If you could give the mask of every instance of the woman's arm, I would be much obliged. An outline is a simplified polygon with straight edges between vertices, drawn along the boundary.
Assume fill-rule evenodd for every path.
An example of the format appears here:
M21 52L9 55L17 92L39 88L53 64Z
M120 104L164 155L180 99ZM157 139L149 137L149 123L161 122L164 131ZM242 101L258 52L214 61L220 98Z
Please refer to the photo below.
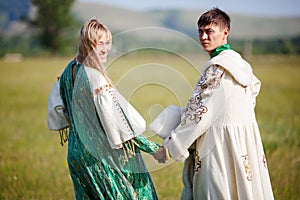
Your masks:
M135 145L141 150L147 153L153 154L157 153L160 147L160 145L152 141L148 140L145 136L141 135L137 136L133 139Z

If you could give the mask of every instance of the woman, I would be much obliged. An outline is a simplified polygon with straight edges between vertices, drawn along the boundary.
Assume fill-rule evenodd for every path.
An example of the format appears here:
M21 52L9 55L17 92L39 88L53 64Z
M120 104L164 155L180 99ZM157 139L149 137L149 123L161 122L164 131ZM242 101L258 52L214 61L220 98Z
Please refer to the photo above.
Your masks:
M118 92L112 83L105 71L103 65L106 61L106 58L111 47L112 37L108 28L95 19L92 19L84 24L81 30L78 49L78 53L75 59L68 64L60 78L60 93L70 119L70 125L68 143L68 164L74 187L76 199L148 199L157 199L156 192L149 174L141 156L140 151L141 150L151 154L157 159L162 155L164 150L157 144L148 140L140 134L145 130L145 121L139 114Z

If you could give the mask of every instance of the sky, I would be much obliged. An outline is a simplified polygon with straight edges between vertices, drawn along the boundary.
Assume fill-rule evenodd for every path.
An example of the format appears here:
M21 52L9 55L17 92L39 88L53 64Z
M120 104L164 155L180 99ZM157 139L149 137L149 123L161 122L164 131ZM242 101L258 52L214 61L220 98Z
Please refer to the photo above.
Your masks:
M231 0L126 0L128 1L122 0L76 0L83 2L96 2L119 6L120 7L141 11L152 9L158 9L185 8L192 9L207 10L213 7L217 7L225 11L230 13L252 15L262 16L277 17L300 17L300 0L249 0L245 1Z

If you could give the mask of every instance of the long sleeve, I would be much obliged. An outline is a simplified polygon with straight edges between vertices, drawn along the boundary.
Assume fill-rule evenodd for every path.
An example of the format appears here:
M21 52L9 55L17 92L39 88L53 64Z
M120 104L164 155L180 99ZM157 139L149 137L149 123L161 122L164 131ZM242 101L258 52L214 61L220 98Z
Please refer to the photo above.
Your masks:
M165 139L163 143L168 149L171 156L176 160L182 162L189 156L188 149L195 141L198 138L206 132L212 124L220 118L220 116L224 114L224 89L221 80L226 70L218 65L212 65L206 69L200 78L195 88L192 97L188 101L186 107L183 112L180 125L176 129L172 131L169 137Z
M115 148L120 148L124 145L127 145L126 141L132 140L137 148L147 153L153 154L157 152L160 146L156 143L149 140L140 134L144 131L144 120L122 95L116 91L113 88L103 89L106 92L98 93L95 98L95 103L98 114L99 115L103 126L110 141L114 143L110 145L121 144ZM137 127L137 123L141 123L141 127ZM106 87L110 87L108 84Z
M252 73L252 79L251 84L250 88L251 86L251 91L253 103L254 107L256 104L256 98L258 95L260 90L261 84L260 80L254 75Z
M136 146L141 150L147 153L154 154L157 152L160 147L160 145L147 139L147 138L142 135L138 135L140 136L135 137L133 140Z
M85 66L91 89L91 94L99 117L104 130L111 146L114 149L122 148L124 142L128 141L133 138L137 136L145 131L146 123L142 117L131 105L112 85L107 83L106 79L96 70Z
M133 138L134 133L131 129L129 124L126 119L116 98L114 95L114 88L106 83L104 86L100 86L98 89L94 90L94 102L101 122L110 143L113 148L121 148L123 142L127 141Z

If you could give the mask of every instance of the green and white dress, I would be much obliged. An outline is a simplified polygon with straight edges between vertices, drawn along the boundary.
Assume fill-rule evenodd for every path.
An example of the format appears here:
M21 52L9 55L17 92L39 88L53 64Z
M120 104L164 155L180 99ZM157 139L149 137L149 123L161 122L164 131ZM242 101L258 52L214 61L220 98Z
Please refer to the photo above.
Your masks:
M145 128L145 122L135 109L118 93L116 89L109 84L100 72L95 69L81 65L74 60L67 65L60 79L60 93L67 110L70 120L70 125L68 141L68 164L75 191L75 198L80 200L87 199L145 199L149 200L157 198L156 192L150 176L142 158L140 150L152 154L156 153L159 149L159 145L146 139L141 134ZM73 65L76 76L74 82L72 76L72 67Z

